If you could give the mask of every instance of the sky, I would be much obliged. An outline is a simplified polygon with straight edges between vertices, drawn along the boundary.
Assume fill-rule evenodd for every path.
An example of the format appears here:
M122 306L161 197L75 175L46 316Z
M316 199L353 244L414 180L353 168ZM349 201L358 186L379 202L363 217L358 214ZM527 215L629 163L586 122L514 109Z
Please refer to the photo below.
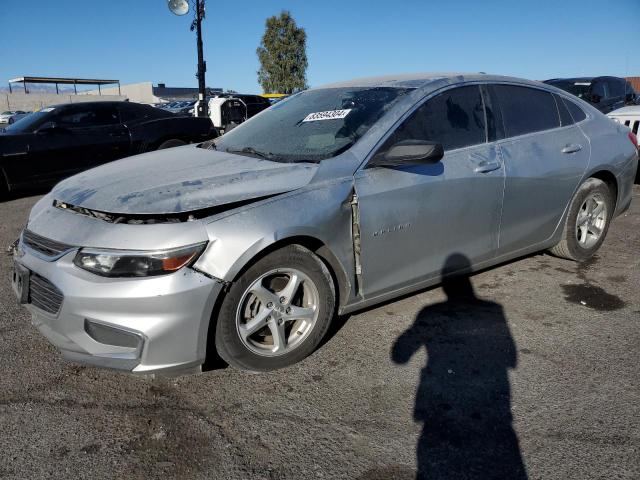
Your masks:
M486 72L541 80L554 77L605 75L640 76L640 0L509 0L240 0L230 1L207 0L207 12L203 27L204 52L207 63L207 85L248 93L261 92L256 75L259 65L256 54L267 17L288 9L307 33L308 82L311 86L358 77L413 72ZM192 15L177 17L168 10L166 0L0 0L0 86L10 78L25 75L120 79L122 84L147 81L178 87L196 87L196 35L188 30Z

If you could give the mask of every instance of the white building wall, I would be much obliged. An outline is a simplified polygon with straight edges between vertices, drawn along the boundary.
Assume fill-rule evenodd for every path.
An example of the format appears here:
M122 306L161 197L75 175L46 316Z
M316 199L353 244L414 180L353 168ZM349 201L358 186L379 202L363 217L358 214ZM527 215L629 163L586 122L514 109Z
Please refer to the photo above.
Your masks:
M153 87L152 82L143 82L139 83L120 85L120 94L128 99L132 102L151 104L160 102L159 98L153 95ZM118 86L113 87L101 87L100 91L102 95L118 95ZM86 95L96 96L99 95L98 89L81 92Z
M103 95L99 97L78 94L32 93L25 94L24 92L4 93L0 94L0 110L14 110L35 111L51 105L92 101L121 101L126 100L126 97L117 95L117 87L114 95Z

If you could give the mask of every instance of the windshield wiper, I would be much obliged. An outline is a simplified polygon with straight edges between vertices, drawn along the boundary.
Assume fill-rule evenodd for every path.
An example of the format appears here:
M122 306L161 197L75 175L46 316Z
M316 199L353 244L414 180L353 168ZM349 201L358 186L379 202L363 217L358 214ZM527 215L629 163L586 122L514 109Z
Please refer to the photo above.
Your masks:
M263 152L259 151L252 147L245 147L241 149L226 148L226 152L229 153L244 154L248 154L252 155L269 160L274 160L274 154L270 152Z

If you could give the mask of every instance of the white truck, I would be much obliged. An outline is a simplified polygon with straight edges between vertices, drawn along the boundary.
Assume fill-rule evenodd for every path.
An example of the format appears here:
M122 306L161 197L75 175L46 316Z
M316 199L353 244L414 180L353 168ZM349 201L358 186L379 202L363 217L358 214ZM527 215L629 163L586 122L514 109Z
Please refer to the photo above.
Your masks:
M617 122L630 128L630 135L633 135L640 150L639 127L640 129L640 105L632 105L620 108L609 113L607 116ZM635 183L640 183L640 168L639 166L636 176Z
M640 105L633 105L631 106L626 106L613 111L606 115L619 123L628 126L637 139L640 126Z
M258 95L242 94L219 94L208 99L209 115L212 122L220 134L230 130L241 123L272 105L268 99ZM197 111L199 100L193 107L194 116Z

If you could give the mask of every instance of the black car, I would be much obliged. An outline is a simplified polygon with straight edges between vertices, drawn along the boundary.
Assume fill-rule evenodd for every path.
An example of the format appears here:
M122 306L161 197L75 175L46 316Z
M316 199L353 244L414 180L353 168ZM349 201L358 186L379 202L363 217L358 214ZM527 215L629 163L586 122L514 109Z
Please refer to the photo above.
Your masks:
M0 193L38 184L49 184L76 173L104 163L139 153L204 141L219 136L209 118L184 117L150 106L127 102L84 102L49 107L34 113L3 129L0 135Z
M568 92L590 103L596 108L602 112L607 113L627 105L634 105L638 100L638 96L629 82L623 78L608 76L600 77L560 78L547 80L543 82L552 85Z

